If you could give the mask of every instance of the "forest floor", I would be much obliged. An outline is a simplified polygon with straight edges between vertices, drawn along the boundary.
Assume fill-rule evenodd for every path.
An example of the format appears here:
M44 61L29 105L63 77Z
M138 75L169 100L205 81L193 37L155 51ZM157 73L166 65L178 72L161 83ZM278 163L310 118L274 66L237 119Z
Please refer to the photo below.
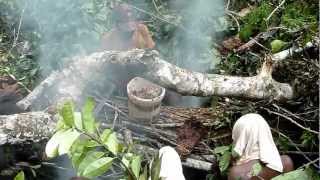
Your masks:
M211 24L216 28L209 32L186 32L187 36L183 35L184 30L189 27L190 21L193 17L187 3L178 0L174 1L156 0L151 2L134 4L139 15L148 26L156 42L158 52L173 63L188 68L193 59L200 59L198 68L203 67L200 63L210 64L210 69L205 69L206 72L226 75L245 76L252 76L257 74L266 54L273 54L284 51L290 48L303 48L301 52L296 53L282 61L279 65L273 69L273 78L280 82L288 83L294 88L295 98L286 102L277 102L270 100L252 100L223 97L212 97L206 105L215 108L217 104L223 104L231 108L226 117L225 125L231 127L237 118L246 113L255 112L262 114L271 125L275 141L281 153L290 155L297 167L308 167L319 171L319 132L319 119L319 30L319 6L318 1L313 0L261 1L257 2L237 1L230 0L225 2L222 8L223 15L218 14L212 17L202 14L191 21L192 26L201 26L196 23ZM37 84L53 70L59 69L64 64L61 60L68 56L93 52L98 45L99 34L110 29L110 16L100 16L112 5L111 1L104 4L98 0L92 0L90 5L84 7L77 2L70 0L63 2L57 1L57 5L53 7L60 15L48 11L47 19L41 18L37 11L29 16L27 6L16 1L0 0L0 76L9 76L17 81L23 95L27 95ZM85 43L87 39L83 37L96 40L96 45L92 47ZM65 10L59 4L68 4L79 8ZM212 149L230 145L222 141L215 144ZM73 23L72 15L79 15L77 11L82 11L79 16L80 20ZM209 44L204 50L196 48L205 43ZM196 42L190 47L186 45L189 41ZM191 49L193 53L185 53ZM63 25L57 27L57 22ZM65 14L69 15L62 20ZM200 19L199 23L196 19Z

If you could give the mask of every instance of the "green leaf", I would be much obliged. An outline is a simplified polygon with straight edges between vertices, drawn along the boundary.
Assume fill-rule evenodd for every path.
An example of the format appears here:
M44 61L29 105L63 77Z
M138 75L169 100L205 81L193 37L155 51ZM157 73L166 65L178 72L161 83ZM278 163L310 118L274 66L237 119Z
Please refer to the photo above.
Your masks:
M70 127L73 127L74 125L74 105L72 101L67 101L67 103L66 101L60 110L59 109L59 114L62 116L64 124Z
M94 151L87 153L85 157L81 162L79 165L78 172L79 175L83 175L84 172L87 167L92 163L97 160L101 158L105 153L101 152L97 152Z
M87 166L83 173L83 176L91 178L94 177L104 174L111 166L113 161L113 158L107 157L103 157L93 162Z
M224 172L229 166L231 158L231 152L227 151L228 152L225 152L219 160L219 167L221 172Z
M160 159L158 154L157 154L154 159L152 163L151 170L151 180L159 180L160 178L159 179L161 164L161 156Z
M95 133L96 129L95 123L95 119L93 115L93 111L95 106L95 102L94 102L93 98L88 98L82 110L82 117L84 128L87 132L91 133Z
M308 166L305 168L305 171L310 178L310 179L315 180L320 180L320 175L318 171L313 168L312 168Z
M15 176L14 180L25 180L25 176L23 171L21 171Z
M74 129L70 129L61 134L60 139L60 141L58 151L59 155L61 155L69 153L70 149L71 148L73 144L81 134L75 130Z
M87 143L87 147L97 147L102 145L97 142L93 140L91 140Z
M297 169L299 170L292 171L276 177L272 178L272 180L310 180L310 177L309 179L308 175L305 170L301 169Z
M131 167L132 171L136 177L137 179L139 176L141 165L141 157L138 155L134 156L133 157L131 163Z
M221 146L217 147L213 150L215 154L221 154L229 150L230 148L230 146Z
M272 54L273 53L275 53L281 51L279 50L283 50L282 49L286 44L286 42L279 40L273 40L271 43Z
M46 154L48 158L52 158L57 156L59 151L58 150L60 141L62 140L62 135L68 130L63 129L58 131L50 138L50 139L47 143L45 149Z
M74 123L76 128L80 130L83 130L83 126L82 117L80 112L74 112Z
M84 158L85 157L88 150L87 146L88 140L85 140L78 138L73 144L70 150L69 156L72 162L73 167L77 169L78 169L80 163Z
M58 121L56 125L56 131L58 131L64 129L69 129L70 127L65 125L64 121L61 115L58 116Z
M110 151L114 154L116 155L119 151L119 144L117 139L116 134L117 133L113 132L112 133L107 136L108 135L103 135L101 138L102 142L107 146L109 151ZM104 133L108 133L109 132L105 130Z
M130 162L133 156L133 154L131 153L126 153L122 158L122 160L121 160L124 165L129 168Z
M261 172L262 168L261 164L259 163L255 163L252 167L251 173L252 171L252 176L256 176Z
M101 141L103 142L107 142L107 140L109 136L112 132L112 130L110 129L105 129L100 136Z
M139 180L148 180L148 165L145 165L144 169L142 174L140 175Z

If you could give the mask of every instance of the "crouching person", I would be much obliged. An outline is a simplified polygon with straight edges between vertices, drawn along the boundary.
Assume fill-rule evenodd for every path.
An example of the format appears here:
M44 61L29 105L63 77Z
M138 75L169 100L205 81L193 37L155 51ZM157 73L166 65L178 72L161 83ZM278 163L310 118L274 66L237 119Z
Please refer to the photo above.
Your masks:
M246 180L250 179L253 180L268 180L283 173L291 171L294 169L292 161L290 157L285 155L281 157L274 142L269 125L261 115L251 113L243 116L238 119L235 124L232 131L232 138L234 142L234 148L233 157L234 162L233 166L230 170L228 176L228 180L239 180L237 179ZM262 166L262 170L256 175L253 174L253 167L256 163L260 163Z

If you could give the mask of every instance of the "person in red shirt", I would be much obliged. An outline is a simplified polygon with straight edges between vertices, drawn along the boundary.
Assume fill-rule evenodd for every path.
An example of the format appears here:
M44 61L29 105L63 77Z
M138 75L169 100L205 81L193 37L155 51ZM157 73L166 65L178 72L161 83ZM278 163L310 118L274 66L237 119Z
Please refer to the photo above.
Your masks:
M148 29L146 25L136 19L133 15L133 11L131 7L127 4L124 3L117 6L113 9L112 16L115 24L113 29L103 34L101 40L101 50L105 50L109 51L112 50L121 51L125 51L136 48L141 49L151 49L155 47L155 44ZM139 67L130 67L126 65L122 66L116 65L112 65L109 69L111 76L109 79L116 85L117 89L117 95L125 96L127 94L126 89L127 84L135 75L139 71Z
M155 44L148 29L146 25L139 21L134 18L132 9L129 5L124 3L119 5L114 8L113 13L113 18L115 22L115 27L110 31L103 34L101 39L101 43L102 50L121 50L119 51L134 49L134 48L143 49L151 49L155 47Z

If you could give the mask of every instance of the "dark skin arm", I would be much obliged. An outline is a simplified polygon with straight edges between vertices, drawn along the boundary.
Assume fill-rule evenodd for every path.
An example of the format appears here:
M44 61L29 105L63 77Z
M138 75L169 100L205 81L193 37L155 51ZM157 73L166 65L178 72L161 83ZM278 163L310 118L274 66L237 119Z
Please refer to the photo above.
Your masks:
M254 176L250 179L253 180L261 180L262 177L264 180L268 180L276 176L280 175L280 173L267 167L264 167L260 173L259 172L258 176Z
M258 174L259 177L256 176L254 176L250 179L253 180L262 180L260 179L262 178L268 180L276 176L280 175L280 173L267 167L264 167L260 173ZM286 173L291 171L294 170L293 162L292 161L290 157L286 155L282 155L281 158L281 159L283 166L283 173Z
M261 180L262 178L265 180L269 180L274 177L280 175L280 173L276 171L264 166L258 176L254 176L250 178L248 175L250 172L254 164L260 162L257 160L253 160L241 165L236 165L231 168L228 175L228 180L239 180L237 179L241 178L241 180L250 180L248 179L255 180ZM283 170L284 173L294 170L293 163L290 157L285 155L284 154L281 158L284 169Z

